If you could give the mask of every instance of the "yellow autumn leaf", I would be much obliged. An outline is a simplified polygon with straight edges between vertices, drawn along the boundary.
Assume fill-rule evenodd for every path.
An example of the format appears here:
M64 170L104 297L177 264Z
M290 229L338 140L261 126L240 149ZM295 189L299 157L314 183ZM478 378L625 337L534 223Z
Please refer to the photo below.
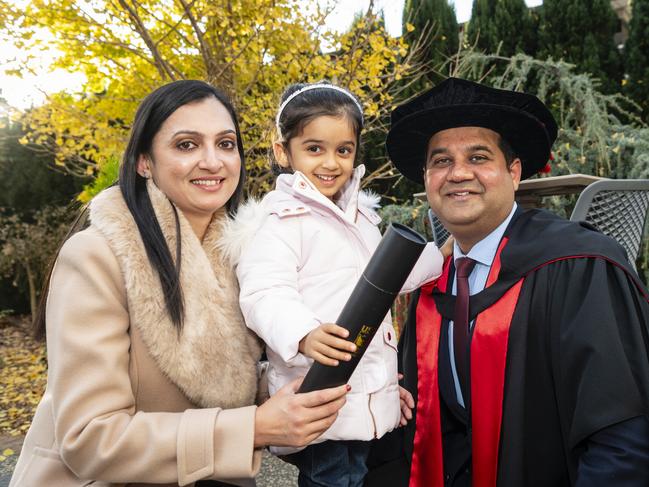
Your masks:
M188 16L181 2L169 2L162 11L154 0L139 0L139 24L135 25L121 3L102 0L91 2L72 2L68 0L54 0L50 2L20 2L25 20L23 43L25 51L38 48L40 36L26 35L44 28L53 34L48 53L55 65L86 77L81 88L49 95L47 103L25 113L24 122L30 129L22 142L48 144L58 141L56 164L77 175L95 175L102 162L121 158L136 108L146 94L171 79L205 79L229 94L240 111L242 131L244 135L250 194L259 193L270 185L266 149L272 139L272 122L280 93L291 83L326 79L352 89L368 109L368 132L385 133L382 122L389 111L391 98L378 97L385 93L398 93L400 82L417 72L407 61L407 43L387 34L378 15L363 15L341 34L326 27L322 12L305 8L300 0L234 0L230 2L189 2L188 9L201 25L200 36L189 22L176 22ZM141 47L147 43L144 34L155 40L156 55ZM119 42L106 42L106 32L119 36ZM331 49L327 53L321 49L323 39ZM411 33L416 28L408 22L404 29Z
M0 399L0 434L7 434L11 436L22 435L28 428L36 406L39 402L45 386L46 378L46 370L44 364L45 351L42 343L35 343L24 331L19 334L13 332L12 327L0 327L0 353L3 365L0 369L0 390L4 391ZM13 450L9 448L1 452L1 457L6 458L15 454Z

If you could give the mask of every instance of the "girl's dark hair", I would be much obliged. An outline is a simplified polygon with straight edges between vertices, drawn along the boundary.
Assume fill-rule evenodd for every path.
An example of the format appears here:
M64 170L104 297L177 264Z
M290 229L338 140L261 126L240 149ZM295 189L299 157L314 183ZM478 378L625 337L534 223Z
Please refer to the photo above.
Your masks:
M175 264L154 212L148 193L145 179L137 173L137 166L140 155L150 155L153 139L166 119L182 106L212 97L217 99L228 111L235 126L238 150L241 162L239 183L225 207L231 217L236 211L242 196L245 179L245 165L242 139L236 113L229 99L219 90L205 82L196 80L180 80L165 85L150 93L138 107L131 130L130 137L120 167L118 184L127 206L134 219L142 238L147 255L160 280L168 314L179 332L182 328L184 312L183 296L179 278L181 261L180 226L175 208L177 240ZM34 324L35 336L42 337L45 331L45 303L51 275L51 271L46 280ZM64 241L81 228L78 224L77 228L73 228ZM80 220L86 220L83 214Z
M296 96L285 106L280 115L278 123L281 140L285 150L289 151L289 142L292 138L301 134L305 126L315 119L322 116L345 117L350 121L357 138L356 142L357 146L355 164L361 158L361 140L360 135L363 128L363 115L350 96L354 97L360 106L361 105L354 95L349 92L349 96L334 89L322 88L316 88L304 92ZM281 96L280 105L290 96L297 91L311 85L307 83L296 83L287 87ZM275 159L271 158L273 172L278 173L293 172L289 169L279 166ZM313 84L330 84L324 80Z

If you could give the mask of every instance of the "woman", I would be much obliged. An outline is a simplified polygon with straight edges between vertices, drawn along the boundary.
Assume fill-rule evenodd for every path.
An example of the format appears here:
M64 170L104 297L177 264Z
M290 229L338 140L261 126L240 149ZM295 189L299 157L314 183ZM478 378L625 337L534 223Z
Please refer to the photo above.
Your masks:
M241 197L244 175L243 152L237 119L230 102L217 90L201 81L178 81L159 88L144 100L138 110L120 170L119 186L107 189L90 202L90 227L71 236L62 246L50 279L45 311L36 326L46 330L49 369L47 388L26 438L10 487L148 484L189 485L205 478L237 485L251 484L260 464L260 448L266 445L305 445L321 434L334 420L345 400L346 386L308 394L296 394L297 380L259 407L254 406L260 345L246 329L239 313L236 280L217 252L222 230Z

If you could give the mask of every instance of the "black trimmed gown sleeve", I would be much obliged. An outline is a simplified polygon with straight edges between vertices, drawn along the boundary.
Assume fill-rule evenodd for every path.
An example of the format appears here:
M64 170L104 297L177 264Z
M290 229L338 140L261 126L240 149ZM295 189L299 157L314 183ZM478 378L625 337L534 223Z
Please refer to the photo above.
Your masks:
M621 267L604 259L580 258L553 263L538 271L537 282L548 282L547 322L550 326L549 347L558 408L566 449L576 471L576 485L649 486L648 470L649 438L647 423L649 415L649 306L646 297ZM597 469L587 468L597 458ZM594 483L598 476L606 483Z

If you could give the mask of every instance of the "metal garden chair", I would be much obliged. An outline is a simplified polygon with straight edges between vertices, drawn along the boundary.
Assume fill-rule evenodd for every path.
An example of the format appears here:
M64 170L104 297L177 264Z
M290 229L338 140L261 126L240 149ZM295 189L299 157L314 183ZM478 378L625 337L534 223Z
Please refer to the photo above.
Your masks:
M434 242L439 249L443 244L448 238L450 234L446 228L442 224L436 215L431 211L433 210L429 208L427 213L429 222L431 227L431 231L433 238Z
M619 180L607 179L592 183L581 192L570 219L574 221L586 221L594 226L601 232L614 238L624 247L627 252L629 260L634 267L640 248L649 211L649 179L631 180ZM429 208L428 217L434 241L440 247L448 238L449 233L433 212Z
M629 180L611 180L600 180L585 188L580 195L570 218L574 221L586 221L594 226L603 233L614 238L624 247L627 252L629 260L635 269L635 262L638 256L649 209L649 179Z

